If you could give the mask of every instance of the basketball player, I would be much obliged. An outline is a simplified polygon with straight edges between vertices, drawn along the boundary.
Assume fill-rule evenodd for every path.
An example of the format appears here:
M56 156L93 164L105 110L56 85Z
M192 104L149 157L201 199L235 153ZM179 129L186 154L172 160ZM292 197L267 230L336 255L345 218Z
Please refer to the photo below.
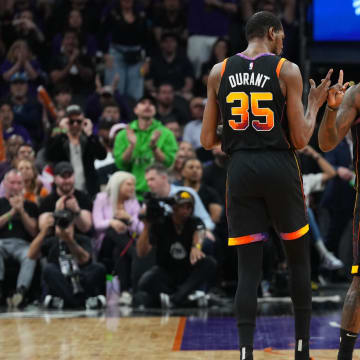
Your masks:
M255 14L248 21L246 27L248 46L243 53L237 54L214 66L208 78L208 99L205 110L201 135L201 143L207 149L211 149L221 142L223 151L230 155L227 184L227 206L229 245L237 245L238 265L238 284L235 300L235 309L238 325L241 360L253 360L253 342L257 303L257 289L261 277L263 246L270 225L274 227L280 237L285 241L291 284L291 295L294 307L296 344L295 360L309 360L309 330L311 311L311 298L308 226L302 190L302 179L295 150L306 146L313 132L317 113L326 99L330 83L331 69L318 87L310 80L311 87L308 97L308 106L305 116L301 99L303 87L302 78L298 66L277 56L282 52L284 33L280 20L271 13L263 11ZM222 139L217 134L219 113L223 120Z
M346 296L343 309L340 333L340 346L338 356L338 360L351 360L355 344L360 328L360 273L359 269L360 263L360 244L359 240L360 230L360 213L359 208L360 202L359 195L359 161L360 151L359 147L360 127L360 84L350 87L344 95L342 89L342 82L340 82L330 89L328 99L328 104L319 131L318 136L320 148L324 151L329 151L336 147L344 138L351 128L353 141L354 165L356 173L356 197L354 209L353 228L353 265L351 271L353 278L351 285Z

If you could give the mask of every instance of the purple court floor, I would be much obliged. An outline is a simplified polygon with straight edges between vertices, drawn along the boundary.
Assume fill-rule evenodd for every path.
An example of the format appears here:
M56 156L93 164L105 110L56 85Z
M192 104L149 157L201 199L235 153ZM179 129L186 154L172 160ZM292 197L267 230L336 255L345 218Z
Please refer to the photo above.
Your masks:
M234 318L230 317L213 317L206 319L187 318L180 349L183 350L234 350L238 349L238 344L236 322ZM258 350L270 347L274 349L290 349L294 347L293 338L294 340L293 318L290 316L264 316L257 318L257 328L255 336L254 348ZM313 316L311 323L311 349L337 349L339 342L339 326L341 312L335 314L320 316ZM356 347L360 347L359 343Z

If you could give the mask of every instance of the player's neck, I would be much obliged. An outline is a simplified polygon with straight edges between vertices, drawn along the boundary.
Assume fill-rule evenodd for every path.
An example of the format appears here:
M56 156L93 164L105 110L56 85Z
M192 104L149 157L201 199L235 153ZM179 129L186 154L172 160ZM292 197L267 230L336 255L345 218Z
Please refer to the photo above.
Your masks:
M272 52L270 46L262 39L254 39L249 42L248 46L242 54L252 58L264 53L270 53Z

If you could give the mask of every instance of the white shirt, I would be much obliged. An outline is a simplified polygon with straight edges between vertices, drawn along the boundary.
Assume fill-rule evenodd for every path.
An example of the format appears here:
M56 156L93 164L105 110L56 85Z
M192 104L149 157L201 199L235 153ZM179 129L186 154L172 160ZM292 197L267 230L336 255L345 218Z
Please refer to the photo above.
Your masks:
M323 178L323 173L319 173L315 174L309 174L303 175L303 189L306 201L306 205L308 208L309 204L309 195L314 192L321 191L324 189Z

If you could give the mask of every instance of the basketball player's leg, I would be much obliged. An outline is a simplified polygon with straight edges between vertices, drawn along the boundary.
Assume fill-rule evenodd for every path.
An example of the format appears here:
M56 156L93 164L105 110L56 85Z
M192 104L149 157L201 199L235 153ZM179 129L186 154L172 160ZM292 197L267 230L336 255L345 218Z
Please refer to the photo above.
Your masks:
M235 312L237 320L241 360L252 360L253 340L256 320L257 298L257 292L262 270L263 241L268 238L269 218L264 199L259 194L262 188L262 178L257 174L262 170L255 167L258 153L244 152L237 152L232 157L228 168L227 191L227 212L229 239L229 246L237 246L238 264L238 282L235 300Z
M360 220L359 205L355 210L354 222L353 245L353 262L352 271L353 279L345 299L343 308L340 333L340 344L338 356L338 360L351 360L356 341L360 330L360 253L359 234Z
M228 198L228 209L229 245L237 245L238 267L238 278L237 289L235 297L235 311L237 322L239 337L239 346L241 354L241 360L252 360L253 342L256 321L257 299L257 291L259 283L261 279L263 254L263 242L267 237L268 220L263 200L255 198Z
M280 154L274 154L274 162L281 164L272 181L268 183L269 191L267 192L266 201L271 218L272 223L279 235L284 241L288 261L288 265L290 276L290 291L294 307L295 325L295 338L296 342L295 351L295 360L309 360L309 340L311 309L311 287L310 264L310 254L308 233L309 229L302 190L301 174L298 168L294 155L290 153L282 153Z

